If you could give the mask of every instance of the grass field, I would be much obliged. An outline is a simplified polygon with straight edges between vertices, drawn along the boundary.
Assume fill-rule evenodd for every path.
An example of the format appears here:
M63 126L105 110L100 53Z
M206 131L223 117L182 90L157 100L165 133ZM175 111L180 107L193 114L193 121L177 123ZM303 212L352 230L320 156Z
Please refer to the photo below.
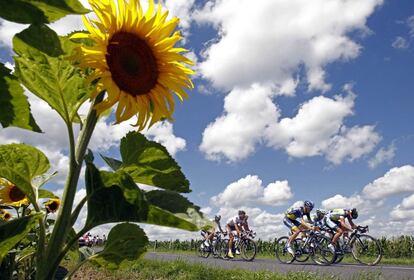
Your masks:
M124 268L114 271L110 271L96 268L90 265L86 264L76 273L72 279L83 280L91 279L108 280L192 280L217 280L226 279L231 280L233 279L256 280L335 280L340 278L333 275L319 275L308 272L297 272L284 274L266 271L259 272L244 270L231 270L211 267L198 264L190 264L180 260L174 261L139 260L135 262L131 262ZM364 273L352 278L354 280L374 280L381 279L381 275L376 273Z

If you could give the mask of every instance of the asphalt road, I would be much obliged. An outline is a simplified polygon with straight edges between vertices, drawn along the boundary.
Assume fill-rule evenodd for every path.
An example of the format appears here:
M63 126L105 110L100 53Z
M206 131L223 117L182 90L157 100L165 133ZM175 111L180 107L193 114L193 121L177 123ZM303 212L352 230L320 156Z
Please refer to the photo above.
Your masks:
M364 272L374 272L381 273L381 276L377 279L382 279L386 280L390 279L395 280L410 279L414 279L414 267L409 266L389 265L379 265L371 267L353 264L343 264L328 266L320 266L309 263L299 264L301 263L285 264L280 264L277 260L265 259L257 259L252 262L247 262L240 259L232 260L223 260L210 257L206 259L191 255L152 252L148 252L144 257L148 259L165 260L175 260L179 259L194 263L201 263L215 267L219 267L227 269L234 269L241 268L256 271L265 270L285 273L291 271L305 271L328 275L335 275L339 276L343 279L350 279Z

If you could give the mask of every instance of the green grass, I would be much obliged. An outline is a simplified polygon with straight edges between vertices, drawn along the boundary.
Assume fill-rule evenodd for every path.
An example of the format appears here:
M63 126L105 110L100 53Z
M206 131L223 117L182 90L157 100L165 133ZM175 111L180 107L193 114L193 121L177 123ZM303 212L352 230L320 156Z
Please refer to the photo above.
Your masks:
M380 262L379 265L383 264L392 265L401 265L414 266L414 258L389 258L383 257ZM158 249L155 251L150 249L149 247L148 252L153 252L170 253L188 255L196 255L196 251L182 250L176 250ZM350 255L346 255L344 259L341 263L356 264L358 264L358 262L354 260L352 256ZM258 259L275 259L275 256L270 254L259 254L255 257Z
M235 270L216 268L199 264L190 264L181 260L172 261L138 260L140 261L130 262L123 268L115 271L110 271L97 268L87 264L78 271L72 279L82 280L91 279L107 280L111 279L115 280L148 280L205 280L226 279L230 280L234 279L257 280L331 280L341 279L338 276L326 274L327 275L321 275L309 272L292 272L284 274L267 271L258 272L239 269ZM381 279L381 275L377 273L364 273L352 278L354 280L374 280Z

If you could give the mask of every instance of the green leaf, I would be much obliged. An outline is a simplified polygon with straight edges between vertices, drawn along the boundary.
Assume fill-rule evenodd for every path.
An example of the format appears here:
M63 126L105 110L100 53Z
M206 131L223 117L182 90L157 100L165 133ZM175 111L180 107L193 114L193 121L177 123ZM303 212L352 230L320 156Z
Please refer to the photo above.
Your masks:
M29 24L30 23L51 23L69 14L84 14L89 12L89 10L85 9L78 0L6 0L2 0L0 3L0 17L13 22Z
M135 182L158 187L161 188L181 192L190 192L189 183L178 164L169 154L165 147L158 143L148 140L141 134L137 132L129 132L121 141L121 147L122 165L120 169L125 171L132 176Z
M121 267L124 261L130 261L138 259L146 250L146 246L148 243L148 239L143 230L138 225L126 223L119 224L112 228L108 235L108 239L103 250L90 258L91 262L104 268L113 270Z
M201 214L200 207L195 205L186 198L178 193L172 191L155 190L144 193L146 197L149 203L163 209L173 213L186 213L189 208L195 209L197 211Z
M145 196L150 204L175 214L175 216L187 221L195 225L199 228L206 225L210 221L204 217L199 207L195 205L186 198L178 193L172 191L154 190L145 193Z
M73 66L71 62L66 56L72 53L77 44L72 42L67 38L57 36L55 32L45 25L32 25L27 29L16 35L13 39L13 48L17 55L14 58L16 64L15 69L15 73L22 83L26 87L37 96L45 101L55 110L56 110L66 123L71 123L77 119L77 112L82 103L88 98L91 88L85 86L85 78L81 73L79 69Z
M101 224L124 221L139 222L146 220L148 209L148 205L144 198L143 194L128 174L122 171L114 172L100 172L91 162L86 161L87 166L85 179L87 194L90 197L87 202L88 206L88 213L85 227L90 229Z
M47 171L50 167L48 158L39 150L32 146L24 144L9 144L5 145L0 145L0 177L6 178L17 186L22 191L26 194L31 201L35 201L35 191L31 183L32 179L37 176L41 175Z
M1 225L0 226L0 264L4 257L18 242L22 240L37 223L37 219L43 215L39 214L35 214L12 220Z
M0 122L3 127L14 126L30 130L37 132L41 132L41 130L35 121L30 110L30 105L18 80L4 64L0 62L0 108L2 108L0 112Z
M40 189L39 188L38 193L39 198L58 198L54 193L45 189Z
M108 157L101 155L102 158L108 165L110 167L115 171L119 169L121 167L122 163L122 162L113 158Z
M196 231L200 228L198 226L188 221L183 218L177 216L172 213L152 205L150 205L148 214L147 219L145 223L163 226L171 227L186 230L192 231Z

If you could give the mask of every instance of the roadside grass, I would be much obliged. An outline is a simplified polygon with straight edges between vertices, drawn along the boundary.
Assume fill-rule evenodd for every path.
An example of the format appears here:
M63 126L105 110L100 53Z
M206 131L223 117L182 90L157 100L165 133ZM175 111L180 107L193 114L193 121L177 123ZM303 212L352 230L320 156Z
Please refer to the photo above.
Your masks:
M385 264L388 265L399 265L414 266L414 258L387 258L383 257L380 262L379 265ZM148 252L170 253L188 255L196 255L196 251L182 250L170 250L160 249L154 250L150 248L148 248ZM356 261L355 261L351 255L346 255L344 259L341 263L348 264L360 264ZM259 259L273 259L273 260L277 261L274 255L268 254L257 254L256 258ZM211 254L210 257L212 257ZM311 260L308 261L311 262Z
M96 279L103 280L182 280L217 280L225 279L265 280L339 280L340 277L330 274L322 275L310 272L297 272L279 273L267 271L252 271L240 269L229 269L217 268L200 264L190 264L182 260L171 261L149 260L142 259L132 262L128 262L123 268L113 271L97 268L89 264L85 264L72 278L78 280ZM382 279L380 273L362 273L352 277L351 280L377 280Z

